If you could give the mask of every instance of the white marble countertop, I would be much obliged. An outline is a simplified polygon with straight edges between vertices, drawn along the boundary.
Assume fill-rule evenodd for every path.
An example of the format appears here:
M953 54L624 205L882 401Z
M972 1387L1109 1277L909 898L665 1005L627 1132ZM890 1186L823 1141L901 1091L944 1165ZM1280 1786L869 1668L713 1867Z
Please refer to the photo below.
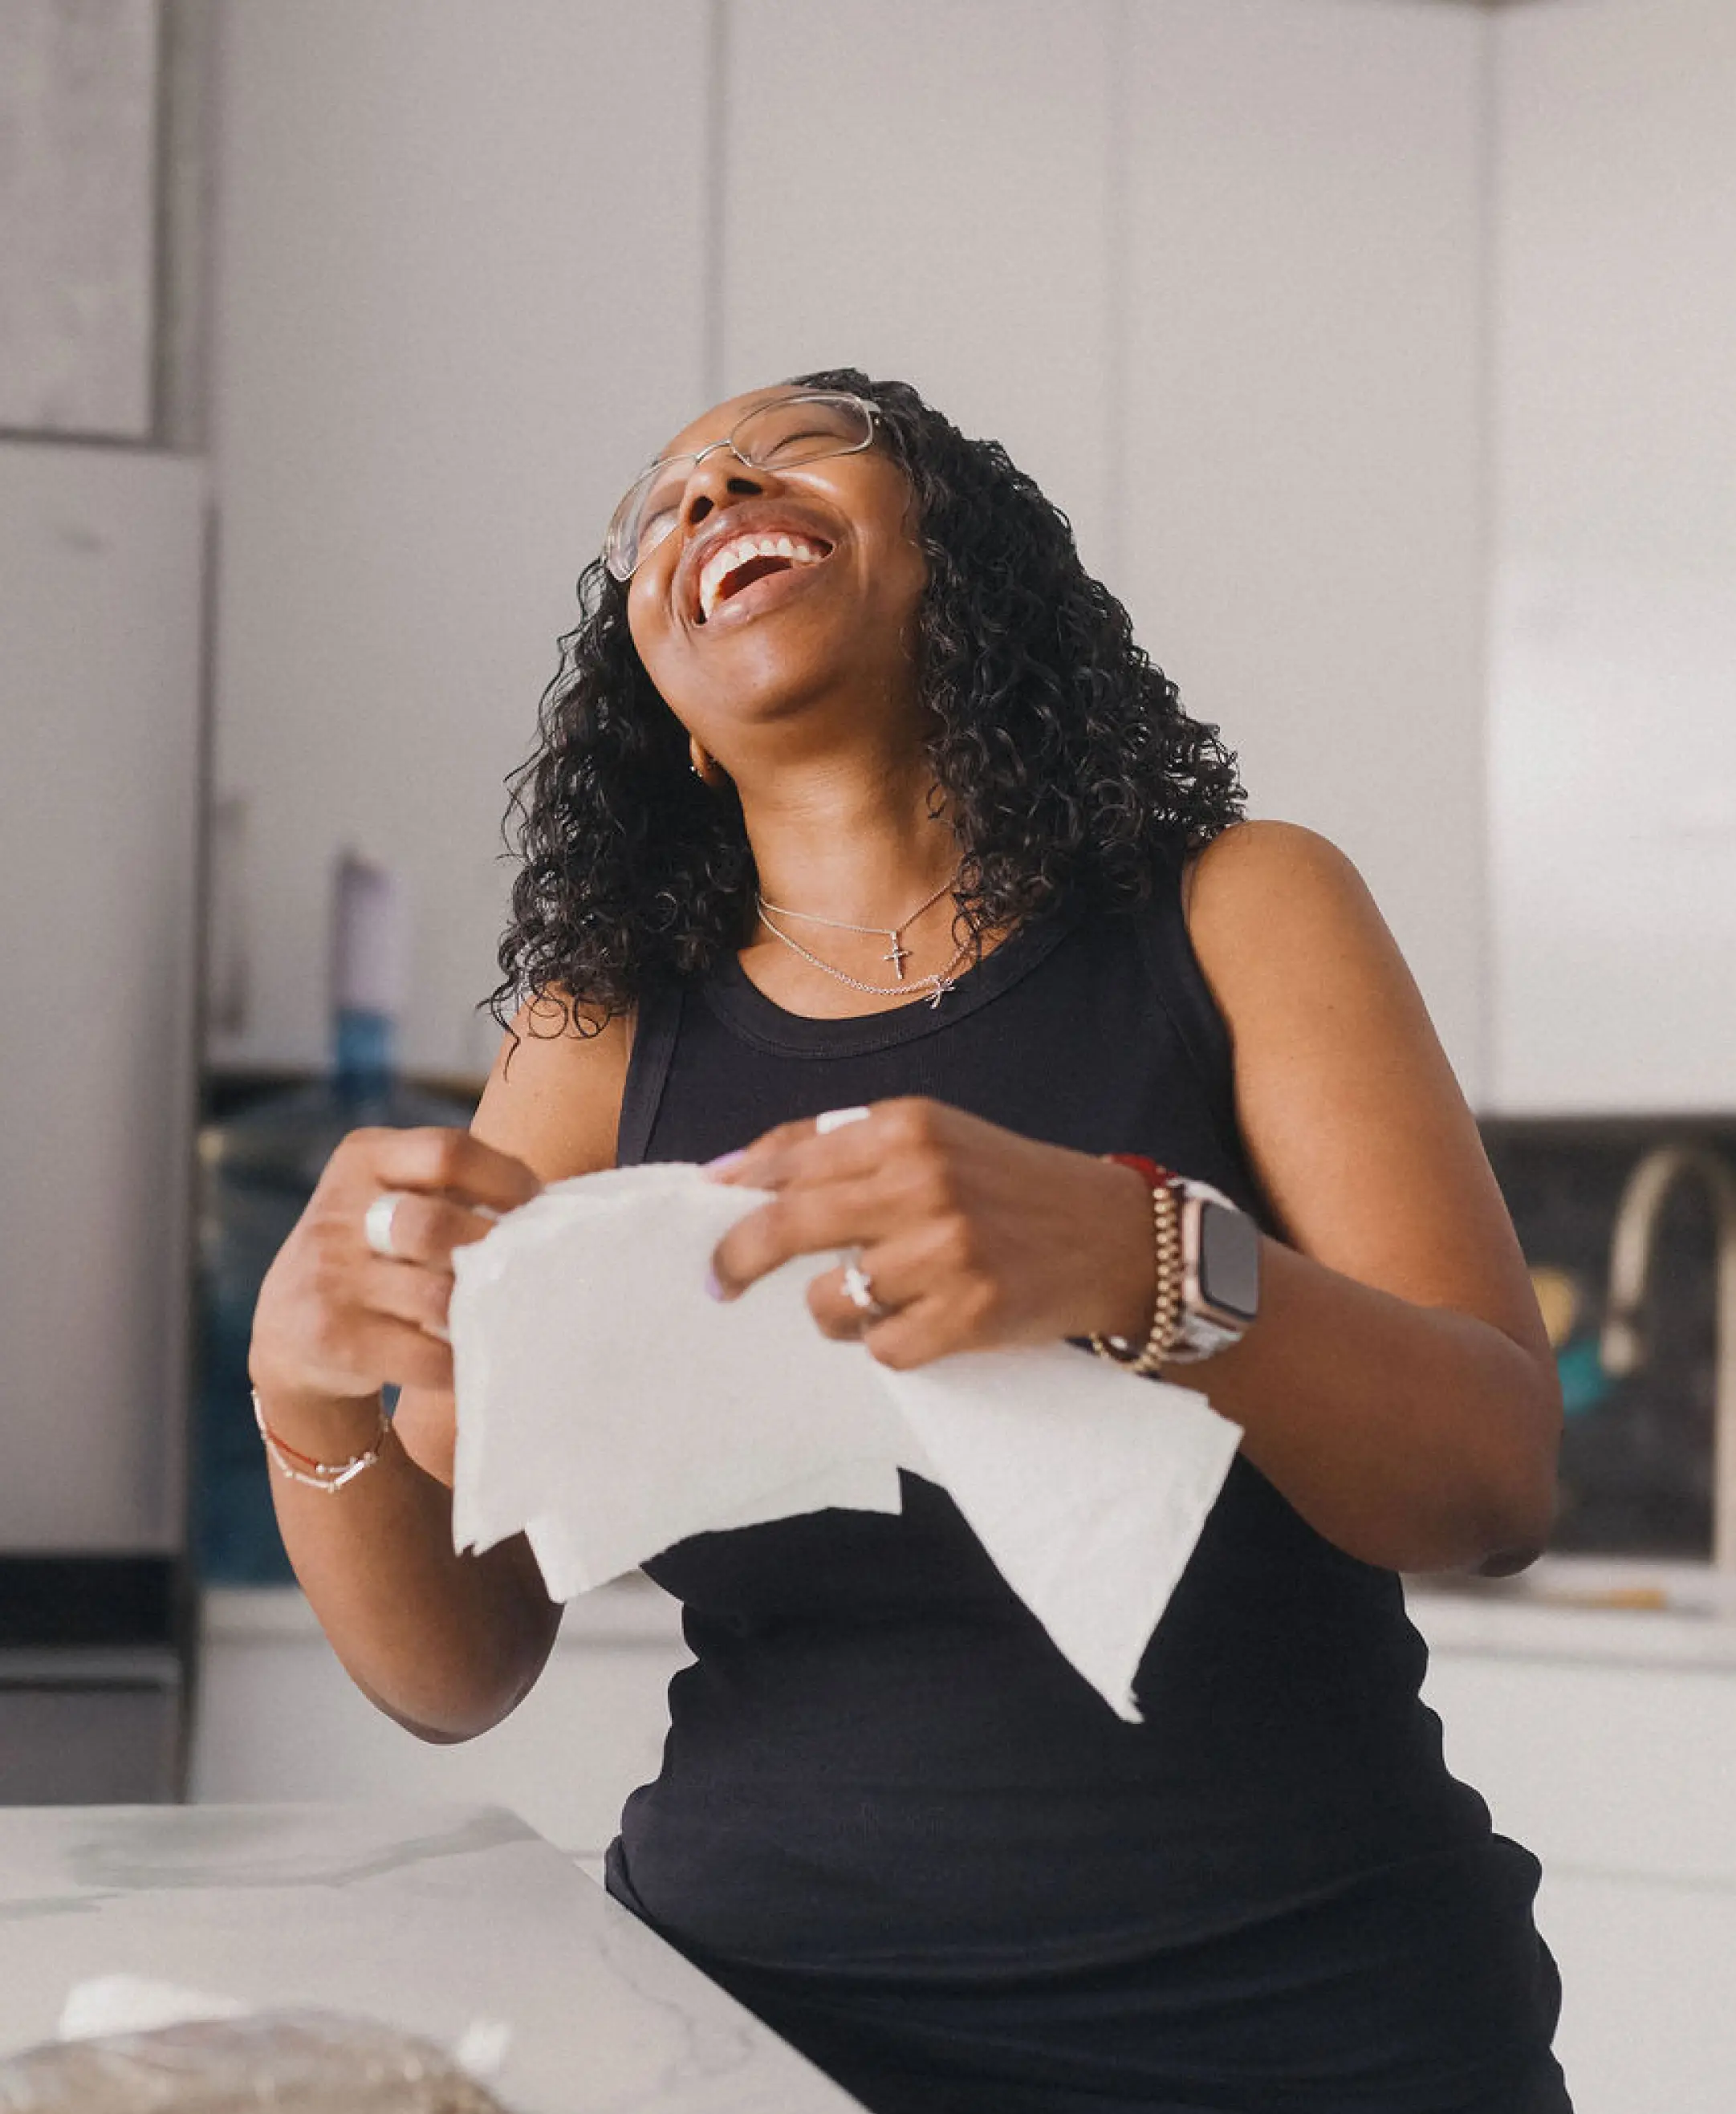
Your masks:
M750 2016L515 1816L499 1807L269 1806L0 1808L0 2054L52 2038L69 1988L99 1974L135 1974L271 2009L306 2005L369 2016L449 2045L474 2019L502 2020L513 2029L506 2067L492 2088L515 2114L847 2114L857 2103Z

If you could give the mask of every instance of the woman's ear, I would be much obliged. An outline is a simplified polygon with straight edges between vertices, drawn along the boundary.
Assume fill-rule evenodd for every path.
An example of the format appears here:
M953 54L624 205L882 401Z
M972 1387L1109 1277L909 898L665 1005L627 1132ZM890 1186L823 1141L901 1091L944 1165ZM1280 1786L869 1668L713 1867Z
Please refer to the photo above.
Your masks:
M689 755L692 771L711 789L717 791L730 782L729 775L711 754L703 746L696 735L689 735Z

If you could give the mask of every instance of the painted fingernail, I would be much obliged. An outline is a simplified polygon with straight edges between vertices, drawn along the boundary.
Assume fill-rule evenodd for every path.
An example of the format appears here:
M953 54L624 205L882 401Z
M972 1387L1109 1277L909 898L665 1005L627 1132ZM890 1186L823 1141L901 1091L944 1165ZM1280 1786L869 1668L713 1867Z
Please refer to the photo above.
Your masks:
M746 1155L746 1148L741 1148L724 1154L703 1165L702 1171L706 1176L714 1178L719 1176L741 1161Z
M714 1300L722 1302L726 1297L725 1290L714 1270L708 1268L705 1288L708 1297Z
M816 1119L816 1131L818 1134L823 1134L849 1123L867 1119L871 1113L867 1106L856 1106L822 1112Z

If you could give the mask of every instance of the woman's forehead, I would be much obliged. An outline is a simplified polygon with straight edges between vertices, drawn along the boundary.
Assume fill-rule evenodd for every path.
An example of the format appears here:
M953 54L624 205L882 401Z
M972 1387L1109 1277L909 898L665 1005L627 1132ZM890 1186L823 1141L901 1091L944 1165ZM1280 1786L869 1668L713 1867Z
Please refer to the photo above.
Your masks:
M713 442L725 438L743 416L757 405L789 392L791 384L780 382L749 391L720 404L691 423L659 451L658 460L695 451Z

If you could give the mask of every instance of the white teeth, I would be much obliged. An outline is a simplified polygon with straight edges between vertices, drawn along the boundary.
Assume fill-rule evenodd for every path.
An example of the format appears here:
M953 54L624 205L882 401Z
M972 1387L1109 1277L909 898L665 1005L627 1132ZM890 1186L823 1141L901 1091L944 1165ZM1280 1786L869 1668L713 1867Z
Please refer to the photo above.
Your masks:
M767 534L745 534L731 538L716 550L703 568L699 584L700 607L703 616L708 620L716 606L721 583L731 571L755 556L776 556L797 565L820 562L827 552L800 537L781 532Z

